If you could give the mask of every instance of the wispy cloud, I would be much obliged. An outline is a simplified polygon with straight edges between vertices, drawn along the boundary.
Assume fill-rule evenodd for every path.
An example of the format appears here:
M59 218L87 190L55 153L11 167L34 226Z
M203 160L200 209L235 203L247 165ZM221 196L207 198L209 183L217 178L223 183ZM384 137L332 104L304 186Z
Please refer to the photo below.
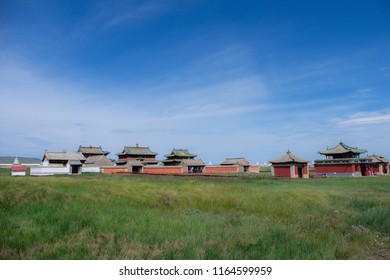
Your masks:
M359 112L361 113L357 113L350 116L346 119L340 121L340 124L346 126L367 125L390 122L390 114L383 114L376 112Z
M158 15L168 10L169 7L167 1L157 1L153 0L141 1L128 0L126 1L116 1L111 4L113 5L105 5L101 7L98 16L99 19L104 22L107 27L115 27L119 25L126 24L138 23Z

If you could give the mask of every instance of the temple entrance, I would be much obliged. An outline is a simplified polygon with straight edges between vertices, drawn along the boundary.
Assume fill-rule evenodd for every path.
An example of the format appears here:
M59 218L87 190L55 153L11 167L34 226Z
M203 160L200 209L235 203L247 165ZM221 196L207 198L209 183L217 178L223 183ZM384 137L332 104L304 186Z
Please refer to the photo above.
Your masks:
M361 168L361 172L362 176L367 176L367 170L366 166L362 165L361 166L360 170Z
M303 170L302 166L298 166L298 178L303 178Z
M80 168L82 166L76 165L71 165L71 174L79 174Z
M132 166L132 173L141 173L142 167L140 166Z

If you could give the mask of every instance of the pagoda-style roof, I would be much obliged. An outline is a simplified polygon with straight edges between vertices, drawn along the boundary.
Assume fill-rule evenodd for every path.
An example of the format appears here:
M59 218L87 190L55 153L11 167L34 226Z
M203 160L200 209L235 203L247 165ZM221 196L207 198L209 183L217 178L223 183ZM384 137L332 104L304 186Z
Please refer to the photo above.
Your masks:
M107 151L103 151L101 146L97 147L91 146L81 146L80 144L78 152L80 152L84 154L97 155L107 155L110 153Z
M244 158L225 158L221 163L221 165L237 165L244 166L248 166L251 164Z
M280 157L272 160L268 160L269 162L273 164L290 163L307 163L311 161L311 160L300 158L289 151Z
M169 159L170 158L194 158L198 155L196 155L189 153L187 149L173 149L171 153L171 154L164 155L165 157Z
M158 154L156 153L151 151L149 147L142 147L137 144L135 147L128 146L124 146L124 148L122 152L117 154L118 156L125 155L134 155L141 156L150 155L155 156Z
M319 151L320 154L324 155L343 154L350 153L357 154L361 154L367 152L367 150L363 149L359 149L356 147L352 147L345 144L341 141L336 147L330 148L325 149L327 150Z

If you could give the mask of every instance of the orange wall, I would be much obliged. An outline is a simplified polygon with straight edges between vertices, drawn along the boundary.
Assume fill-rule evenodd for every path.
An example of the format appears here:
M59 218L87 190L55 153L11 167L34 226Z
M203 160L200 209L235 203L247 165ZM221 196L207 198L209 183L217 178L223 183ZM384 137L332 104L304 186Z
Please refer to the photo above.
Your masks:
M205 166L204 171L204 173L225 173L238 172L238 166Z
M249 168L249 172L258 173L260 172L260 166L256 165L258 166L250 166Z
M121 168L117 167L119 168L104 168L102 169L102 173L107 174L116 174L125 173L127 172L127 168Z
M143 173L146 174L180 174L184 173L183 168L184 167L178 166L168 166L162 167L164 166L158 167L151 167L145 166L143 170Z

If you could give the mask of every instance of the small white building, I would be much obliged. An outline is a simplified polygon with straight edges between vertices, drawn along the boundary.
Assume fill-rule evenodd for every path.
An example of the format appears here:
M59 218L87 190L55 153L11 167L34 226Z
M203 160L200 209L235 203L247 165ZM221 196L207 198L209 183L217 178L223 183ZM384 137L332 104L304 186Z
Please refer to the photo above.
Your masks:
M67 174L71 175L72 174L82 174L82 166L86 159L81 152L48 152L46 151L42 159L41 165L35 168L31 168L30 175L42 176L43 175Z

